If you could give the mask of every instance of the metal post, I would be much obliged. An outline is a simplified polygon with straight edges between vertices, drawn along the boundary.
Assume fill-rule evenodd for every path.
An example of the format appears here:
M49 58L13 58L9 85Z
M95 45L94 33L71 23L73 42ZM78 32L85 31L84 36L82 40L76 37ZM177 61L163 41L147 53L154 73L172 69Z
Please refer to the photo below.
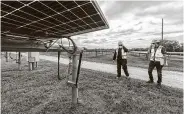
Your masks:
M32 62L32 68L34 71L35 67L35 62Z
M22 53L18 52L18 69L21 70L21 54Z
M163 17L162 19L162 47L163 45Z
M60 80L61 79L60 76L60 71L59 73L60 67L60 51L58 51L58 79Z
M82 57L83 51L81 52L80 53L78 65L78 67L77 71L78 69L77 74L76 83L76 87L78 87L78 80L80 72L81 66Z
M28 52L28 63L29 71L33 70L32 69L32 63L30 61L31 52Z
M28 62L29 66L29 70L31 71L33 67L32 68L32 63L30 62Z
M73 62L72 66L73 64L72 68L73 66L72 71L72 81L75 82L76 80L77 75L77 71L78 63L77 56L75 53L73 56ZM72 103L75 104L78 102L78 88L76 87L72 87Z
M8 52L5 52L6 62L8 62Z
M38 62L35 62L36 66L37 69L38 66Z

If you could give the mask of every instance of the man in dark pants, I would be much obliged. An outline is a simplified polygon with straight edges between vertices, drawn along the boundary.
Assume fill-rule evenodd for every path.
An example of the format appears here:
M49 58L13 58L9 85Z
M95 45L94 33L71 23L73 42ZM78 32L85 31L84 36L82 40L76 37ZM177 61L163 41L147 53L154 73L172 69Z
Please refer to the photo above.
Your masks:
M123 69L126 76L129 77L129 75L127 67L127 55L128 49L124 46L123 45L123 44L120 40L118 43L119 48L115 50L114 56L113 57L113 61L117 59L117 78L121 77L121 65Z
M158 78L157 84L157 87L161 88L159 87L161 87L162 77L162 68L164 64L164 60L166 52L165 48L164 47L160 45L160 41L156 40L158 41L153 42L151 47L150 48L148 52L149 53L151 54L150 58L149 69L148 67L149 81L146 83L153 83L154 81L152 73L153 70L156 66Z

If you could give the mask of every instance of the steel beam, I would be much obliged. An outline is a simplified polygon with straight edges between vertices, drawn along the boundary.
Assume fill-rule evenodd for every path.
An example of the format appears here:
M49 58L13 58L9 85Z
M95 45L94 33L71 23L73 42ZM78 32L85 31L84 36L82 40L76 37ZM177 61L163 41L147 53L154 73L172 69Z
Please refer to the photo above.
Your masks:
M59 70L60 72L60 53L62 52L58 51L58 79L61 80L60 74Z
M33 66L32 62L28 62L30 72L32 69L33 71Z
M18 69L21 70L21 52L18 52Z
M5 52L6 63L7 61L8 63L8 52Z
M72 67L72 82L76 82L77 74L77 72L78 68L77 70L78 64L78 57L76 53L75 55L73 55L72 59L73 57L72 62L73 60L72 64L73 62ZM74 86L76 87L72 87L72 102L73 104L77 104L78 102L78 87Z
M35 62L35 66L37 69L38 65L38 62Z
M18 51L21 52L46 52L46 51L49 52L59 52L57 51L66 52L62 49L58 49L56 48L54 49L50 49L47 51L47 49L43 47L44 48L36 48L22 47L18 47L10 46L12 47L8 46L4 47L6 46L2 46L1 48L2 50L0 51L5 52L5 51L14 52Z

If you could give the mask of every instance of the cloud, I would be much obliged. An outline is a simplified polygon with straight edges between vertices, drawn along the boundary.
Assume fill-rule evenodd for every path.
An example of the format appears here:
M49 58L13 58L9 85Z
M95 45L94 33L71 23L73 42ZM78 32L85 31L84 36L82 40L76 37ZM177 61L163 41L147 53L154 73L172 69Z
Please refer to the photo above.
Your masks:
M164 2L159 1L158 3L158 1L154 2L156 1L152 2L140 1L116 1L115 0L111 1L99 2L99 4L101 7L103 12L107 15L108 19L113 20L111 19L115 19L125 13L129 12L133 13L131 12L134 12L139 9L144 9L150 6L155 5L155 6L160 4Z
M101 38L103 39L93 39L89 40L87 39L82 41L82 43L89 44L89 43L92 44L92 43L95 44L102 44L107 42L108 40L105 38Z
M90 43L94 43L94 40L85 40L81 43L86 43L84 44L88 43L86 44Z
M182 23L183 13L183 4L180 0L180 3L179 1L177 2L164 2L158 5L154 6L148 7L142 10L143 9L139 9L140 11L135 14L140 17L148 16L152 16L160 18L163 18L173 22L174 23L180 22L180 24L182 24L181 21Z
M140 39L136 39L139 40L145 40L142 38L138 38Z
M108 21L110 28L108 29L103 30L85 34L76 36L73 37L78 44L78 45L82 46L86 46L89 48L116 48L117 46L117 42L121 39L128 48L145 47L149 46L152 40L156 38L157 39L161 39L162 21L162 17L164 20L164 38L177 40L182 43L183 31L183 4L181 1L177 2L169 1L156 1L152 2L140 1L116 1L110 0L112 1L98 1L99 5Z
M183 34L179 34L175 36L169 36L165 35L164 38L164 39L169 40L176 40L177 38L177 42L178 40L181 44L183 41Z
M134 25L137 26L142 24L143 23L141 21L136 24Z

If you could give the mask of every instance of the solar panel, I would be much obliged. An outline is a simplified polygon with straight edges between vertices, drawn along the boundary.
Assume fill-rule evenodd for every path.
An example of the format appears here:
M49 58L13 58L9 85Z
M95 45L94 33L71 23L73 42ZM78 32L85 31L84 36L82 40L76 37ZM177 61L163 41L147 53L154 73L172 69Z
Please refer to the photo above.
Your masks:
M4 34L24 35L32 37L36 38L34 39L40 38L44 38L44 39L52 37L57 38L76 35L88 32L96 31L101 29L105 29L109 27L107 22L102 13L96 1L91 1L40 1L36 0L34 1L1 1L1 33Z

